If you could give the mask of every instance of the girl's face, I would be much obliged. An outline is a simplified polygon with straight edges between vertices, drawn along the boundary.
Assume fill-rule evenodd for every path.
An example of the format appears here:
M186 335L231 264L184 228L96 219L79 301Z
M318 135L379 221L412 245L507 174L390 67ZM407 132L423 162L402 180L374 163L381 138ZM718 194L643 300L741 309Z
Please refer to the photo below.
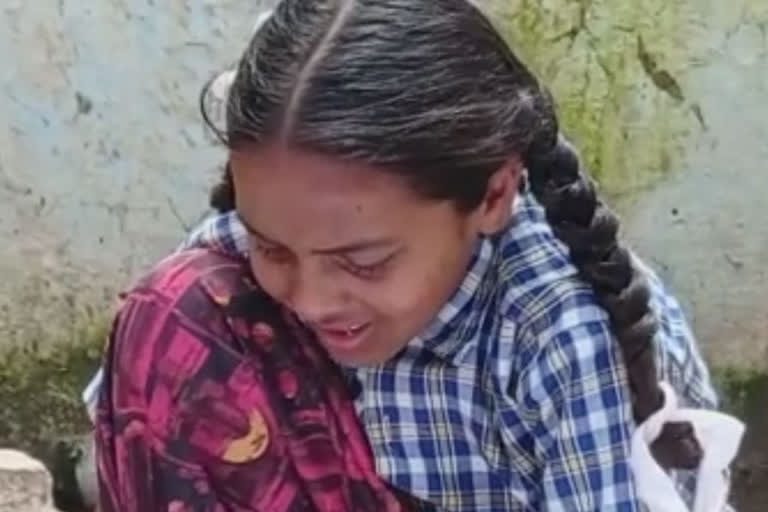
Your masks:
M401 177L356 164L273 145L231 154L238 214L250 232L250 260L255 277L266 292L301 316L335 360L346 365L380 364L393 356L432 321L463 279L478 235L494 233L507 223L520 166L508 165L493 176L485 201L473 212L462 213L449 201L429 200L415 194Z

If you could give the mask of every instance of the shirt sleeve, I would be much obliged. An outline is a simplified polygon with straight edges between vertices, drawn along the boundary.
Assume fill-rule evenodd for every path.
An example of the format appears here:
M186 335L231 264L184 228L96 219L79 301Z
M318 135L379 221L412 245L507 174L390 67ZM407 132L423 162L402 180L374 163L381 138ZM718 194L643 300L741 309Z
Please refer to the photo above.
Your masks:
M200 248L207 248L222 252L232 257L248 258L248 233L235 212L228 212L221 214L215 214L206 218L190 232L188 236L177 249L177 251Z
M651 305L659 320L659 329L656 346L656 362L663 378L677 391L680 407L715 409L719 407L719 400L708 369L682 307L675 297L667 293L658 277L650 271L647 272L652 292ZM671 472L676 481L678 491L688 505L692 505L696 491L697 479L697 471L680 470ZM725 511L731 511L731 507L726 507Z
M539 510L549 512L633 512L641 509L637 501L628 464L633 423L626 373L621 362L621 355L613 339L606 313L594 304L594 297L589 290L573 287L567 291L559 290L557 300L539 302L536 313L519 329L519 344L528 356L509 390L510 405L501 415L507 433L505 438L521 444L527 444L537 465L531 491Z
M232 257L247 259L248 255L248 238L246 230L235 212L229 212L221 214L216 214L206 217L193 229L176 249L176 253L192 249L208 248L228 255ZM104 369L100 368L83 391L82 399L89 417L94 422L97 397L102 385Z
M191 457L184 456L195 452L183 437L164 434L156 426L162 420L149 404L163 400L161 388L151 384L158 376L151 368L148 357L157 347L155 340L172 331L174 323L172 315L155 301L129 300L121 311L112 334L98 403L96 427L97 462L99 486L99 511L104 512L218 512L224 510L223 504L219 502L204 468ZM169 407L164 412L170 416L174 414Z
M657 364L661 371L663 378L678 392L681 406L685 407L713 409L719 407L719 399L713 385L710 374L682 307L676 298L668 293L659 279L652 273L649 278L652 293L651 306L659 320L659 331L657 335L656 352Z

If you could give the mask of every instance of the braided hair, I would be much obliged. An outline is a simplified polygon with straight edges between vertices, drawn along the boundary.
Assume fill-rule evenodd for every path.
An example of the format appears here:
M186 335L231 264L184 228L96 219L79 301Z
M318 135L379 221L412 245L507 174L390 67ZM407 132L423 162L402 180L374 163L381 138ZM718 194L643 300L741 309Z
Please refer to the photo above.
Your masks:
M618 240L619 220L598 197L595 183L590 179L572 145L561 135L552 98L511 50L485 16L467 0L282 0L243 54L227 100L227 127L218 134L232 148L273 140L344 159L362 161L374 167L404 176L416 191L428 198L453 200L462 209L476 209L485 196L490 177L514 154L522 157L532 192L541 204L556 236L566 244L582 278L591 285L602 307L607 311L627 369L634 418L641 423L664 402L654 357L655 318L649 304L649 287L626 247ZM668 423L651 449L658 461L666 468L695 468L703 455L689 423ZM234 208L233 178L227 165L222 182L214 188L211 205L223 212Z
M653 339L658 328L654 314L649 305L650 291L645 277L637 266L633 265L632 256L627 248L622 246L618 238L619 220L597 196L596 183L582 170L581 161L573 146L560 134L548 147L544 145L529 154L526 161L532 191L545 210L547 219L557 237L567 245L572 260L585 280L591 284L601 304L609 314L627 370L635 421L642 422L663 405L663 396L655 364ZM653 455L664 468L692 469L698 466L703 455L690 423L670 422L664 425L661 435L651 447Z

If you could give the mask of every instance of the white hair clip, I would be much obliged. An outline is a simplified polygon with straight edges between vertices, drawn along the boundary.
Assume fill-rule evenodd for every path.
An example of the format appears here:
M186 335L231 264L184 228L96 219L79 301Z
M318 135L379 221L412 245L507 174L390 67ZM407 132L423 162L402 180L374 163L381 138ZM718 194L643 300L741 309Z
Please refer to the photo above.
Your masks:
M262 26L272 15L274 11L273 9L268 9L263 12L258 16L253 28L252 33L255 34Z
M205 100L208 105L207 111L211 117L220 118L224 118L224 109L227 102L230 89L236 77L237 69L227 69L216 76L211 83L205 95ZM275 10L269 9L260 13L253 27L252 32L254 35L265 24L272 15Z

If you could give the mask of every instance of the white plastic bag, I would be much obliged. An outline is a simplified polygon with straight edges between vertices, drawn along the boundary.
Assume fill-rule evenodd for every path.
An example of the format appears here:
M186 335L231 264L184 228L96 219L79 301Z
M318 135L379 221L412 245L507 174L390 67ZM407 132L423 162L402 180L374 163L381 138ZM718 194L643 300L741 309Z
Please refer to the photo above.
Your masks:
M637 427L632 439L630 466L634 475L638 497L648 508L649 512L722 512L726 504L730 485L728 468L736 455L745 430L744 424L734 417L715 411L679 408L675 391L666 383L662 381L661 386L665 396L664 407ZM694 427L695 435L703 450L703 458L698 471L697 487L693 509L689 510L677 491L672 479L656 462L650 452L650 445L660 435L663 425L668 422L689 422Z

